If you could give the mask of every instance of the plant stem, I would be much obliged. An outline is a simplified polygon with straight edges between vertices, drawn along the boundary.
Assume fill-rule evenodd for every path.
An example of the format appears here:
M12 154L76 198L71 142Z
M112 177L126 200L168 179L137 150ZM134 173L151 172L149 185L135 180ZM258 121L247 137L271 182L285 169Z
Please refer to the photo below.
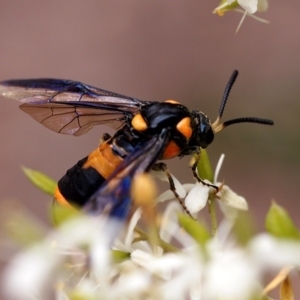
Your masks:
M178 252L179 250L178 248L164 241L158 236L157 239L157 245L161 247L164 251L165 252ZM150 237L149 236L145 231L140 228L136 226L135 228L135 232L139 234L139 237L135 238L132 243L143 240L148 241Z
M210 196L208 201L208 205L209 213L211 221L211 230L212 236L216 236L214 235L216 234L218 225L216 213L216 203L215 198L214 196Z

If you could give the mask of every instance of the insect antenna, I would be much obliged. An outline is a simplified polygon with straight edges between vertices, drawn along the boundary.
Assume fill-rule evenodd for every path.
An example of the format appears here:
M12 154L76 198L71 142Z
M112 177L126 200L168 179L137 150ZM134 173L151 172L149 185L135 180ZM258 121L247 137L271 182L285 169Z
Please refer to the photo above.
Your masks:
M267 125L272 125L275 123L271 120L258 118L256 117L246 117L238 118L226 121L222 123L221 124L221 120L230 92L232 87L238 75L238 71L234 70L226 86L221 103L219 111L219 114L216 120L212 125L212 128L215 133L220 131L226 127L233 124L242 123L255 123Z

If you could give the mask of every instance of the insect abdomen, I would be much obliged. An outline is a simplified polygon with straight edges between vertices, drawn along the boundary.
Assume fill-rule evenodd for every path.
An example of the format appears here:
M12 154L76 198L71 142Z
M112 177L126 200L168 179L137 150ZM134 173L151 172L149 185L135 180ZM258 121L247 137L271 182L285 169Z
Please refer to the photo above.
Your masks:
M76 205L74 206L82 207L87 201L99 188L112 173L123 159L113 152L110 143L104 142L88 156L82 159L75 165L67 171L65 175L58 181L58 185L54 197L57 202L66 206L69 203Z

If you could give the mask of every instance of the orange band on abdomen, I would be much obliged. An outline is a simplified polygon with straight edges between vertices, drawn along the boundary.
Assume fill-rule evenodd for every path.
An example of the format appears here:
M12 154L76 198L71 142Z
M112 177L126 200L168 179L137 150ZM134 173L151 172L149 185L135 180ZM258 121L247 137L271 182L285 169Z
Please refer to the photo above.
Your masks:
M87 161L84 163L83 168L87 168L92 167L106 179L111 175L116 168L123 160L121 157L116 154L114 154L110 145L106 142L104 142L96 149L89 155Z
M73 207L64 197L59 190L59 189L57 186L54 193L54 200L61 205L67 207Z

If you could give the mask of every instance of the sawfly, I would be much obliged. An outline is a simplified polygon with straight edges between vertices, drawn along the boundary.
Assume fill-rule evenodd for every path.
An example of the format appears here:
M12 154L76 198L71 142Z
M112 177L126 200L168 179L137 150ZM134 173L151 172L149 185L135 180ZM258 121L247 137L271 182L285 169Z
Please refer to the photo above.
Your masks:
M196 168L200 155L200 150L205 148L212 143L215 134L230 125L241 123L255 123L269 125L273 125L273 121L254 117L244 117L221 122L222 115L231 89L238 75L238 71L234 71L225 89L217 118L212 124L208 117L202 112L197 110L191 110L175 100L168 100L164 102L145 101L90 86L77 81L53 79L42 79L8 80L0 83L0 92L3 96L17 100L22 103L19 108L28 114L41 124L54 131L63 134L79 136L87 132L95 125L105 124L115 128L116 132L112 136L104 134L102 143L92 152L69 169L59 181L54 196L55 201L62 205L70 205L82 208L96 214L107 212L110 216L125 219L131 206L130 187L133 178L138 174L150 171L152 169L164 171L168 176L171 189L181 204L184 210L189 213L182 199L177 195L172 178L165 164L158 161L195 154L199 154L192 167L193 176L199 181L205 184L197 175Z

